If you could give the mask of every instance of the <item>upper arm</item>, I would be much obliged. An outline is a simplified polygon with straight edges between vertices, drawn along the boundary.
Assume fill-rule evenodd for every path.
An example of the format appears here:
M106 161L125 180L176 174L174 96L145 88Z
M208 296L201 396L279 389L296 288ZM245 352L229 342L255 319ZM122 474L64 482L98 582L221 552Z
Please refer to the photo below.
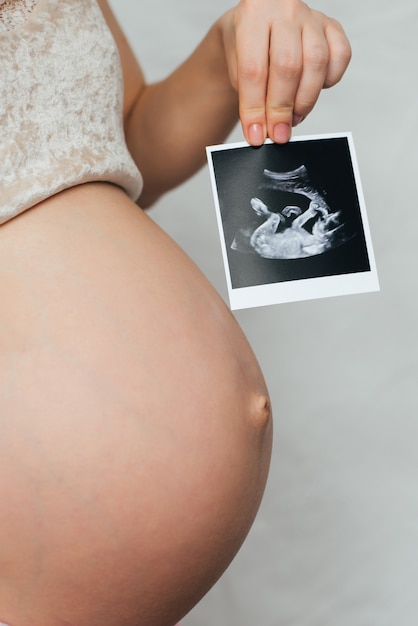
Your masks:
M126 37L115 16L107 0L97 0L118 47L122 65L124 82L124 107L123 112L125 124L134 104L145 85L145 81L143 73Z

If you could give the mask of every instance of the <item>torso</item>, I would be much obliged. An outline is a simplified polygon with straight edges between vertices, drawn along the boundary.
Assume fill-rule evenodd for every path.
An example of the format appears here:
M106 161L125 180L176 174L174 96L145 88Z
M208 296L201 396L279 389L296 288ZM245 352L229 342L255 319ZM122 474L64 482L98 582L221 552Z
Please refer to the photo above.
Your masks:
M256 359L232 315L200 271L165 233L114 183L88 181L48 197L0 226L0 495L0 621L21 625L113 626L122 619L128 626L151 626L174 622L197 602L227 566L247 534L263 493L270 458L271 436L266 387Z

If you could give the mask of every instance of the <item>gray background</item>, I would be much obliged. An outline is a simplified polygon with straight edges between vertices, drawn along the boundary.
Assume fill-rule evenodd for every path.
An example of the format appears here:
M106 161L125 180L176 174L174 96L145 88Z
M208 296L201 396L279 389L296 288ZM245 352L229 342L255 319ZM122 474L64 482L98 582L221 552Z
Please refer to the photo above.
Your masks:
M413 0L366 0L360 4L347 0L311 0L314 7L341 20L353 45L353 62L342 84L322 94L318 107L297 131L301 134L353 131L368 212L382 292L261 308L235 313L263 368L271 392L275 413L275 444L270 477L262 508L246 543L227 573L185 621L185 626L413 626L418 623L418 463L417 338L416 253L418 156L417 5ZM203 36L212 21L230 6L228 0L155 0L146 3L135 0L113 0L113 6L150 80L161 78L182 61ZM166 196L150 214L181 244L226 299L225 280L209 177L207 168L182 187ZM239 128L230 139L242 140Z

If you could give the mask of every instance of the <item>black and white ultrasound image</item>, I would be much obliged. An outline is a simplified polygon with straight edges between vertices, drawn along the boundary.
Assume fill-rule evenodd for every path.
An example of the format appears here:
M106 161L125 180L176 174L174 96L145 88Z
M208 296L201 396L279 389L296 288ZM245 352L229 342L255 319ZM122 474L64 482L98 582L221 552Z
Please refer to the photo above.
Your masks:
M211 152L232 286L236 288L327 276L368 271L370 267L356 184L348 141L346 137L295 141L282 145L268 143L258 148L246 146Z

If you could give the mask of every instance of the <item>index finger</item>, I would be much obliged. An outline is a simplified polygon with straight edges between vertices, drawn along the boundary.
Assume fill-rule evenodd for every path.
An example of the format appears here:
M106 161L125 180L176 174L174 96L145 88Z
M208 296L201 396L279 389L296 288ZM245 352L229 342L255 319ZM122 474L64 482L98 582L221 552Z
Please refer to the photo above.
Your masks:
M268 136L277 143L284 143L290 140L295 100L302 74L303 64L302 37L301 30L294 25L281 21L279 25L274 24L272 29L269 56L269 76L266 103L267 125Z
M248 15L241 23L237 23L236 38L237 72L237 84L239 99L239 113L244 134L248 142L253 145L262 145L267 135L266 99L269 69L269 54L270 28L266 25L265 20L257 15L253 15L253 19Z

